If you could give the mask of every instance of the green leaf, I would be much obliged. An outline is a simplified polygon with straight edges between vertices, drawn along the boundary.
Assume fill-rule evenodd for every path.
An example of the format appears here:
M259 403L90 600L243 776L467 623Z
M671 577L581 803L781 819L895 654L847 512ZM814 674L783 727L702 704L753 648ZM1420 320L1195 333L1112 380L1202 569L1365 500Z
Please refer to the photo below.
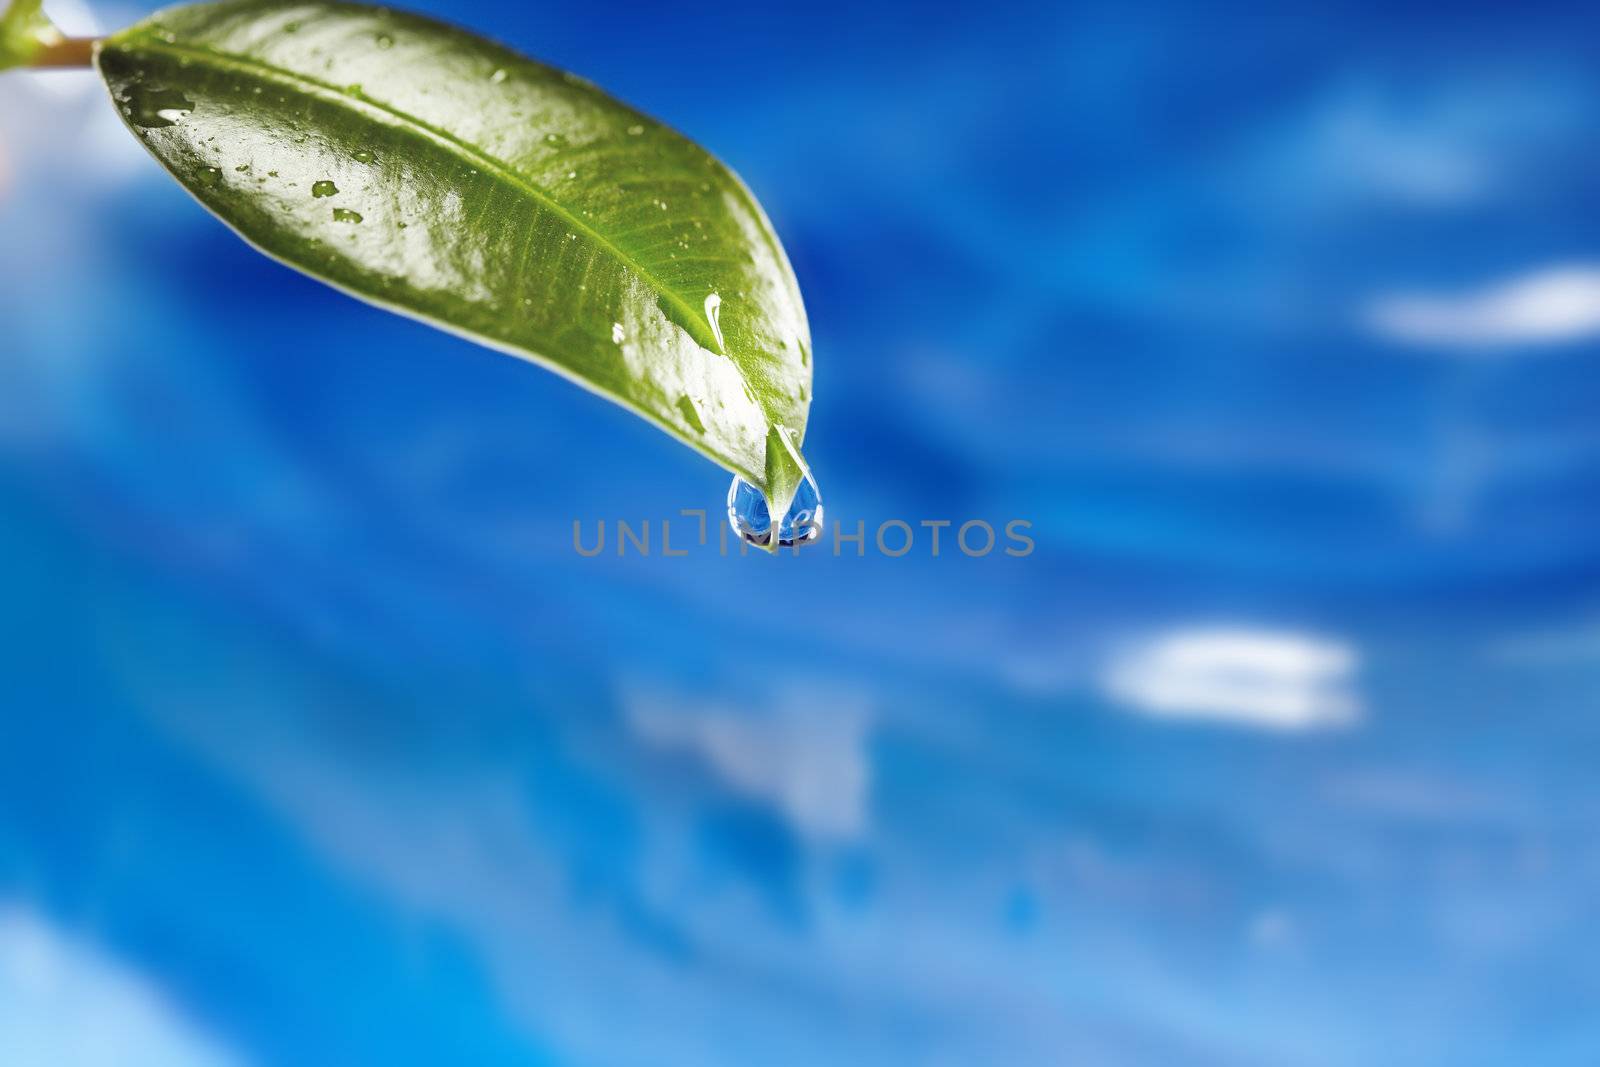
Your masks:
M171 8L103 42L96 60L122 116L156 158L202 203L263 252L363 299L537 362L629 408L759 487L781 515L802 476L801 444L810 400L809 332L797 284L773 229L748 189L720 162L673 130L609 97L590 83L453 27L420 17L351 3L242 1Z
M62 40L62 36L42 13L42 0L14 0L0 17L0 69L29 65L40 52Z

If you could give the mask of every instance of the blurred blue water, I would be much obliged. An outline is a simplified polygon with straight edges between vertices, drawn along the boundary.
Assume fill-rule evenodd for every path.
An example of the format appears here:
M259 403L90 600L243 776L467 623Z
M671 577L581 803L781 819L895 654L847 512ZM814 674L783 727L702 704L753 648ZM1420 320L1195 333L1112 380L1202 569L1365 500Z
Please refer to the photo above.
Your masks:
M806 447L834 521L869 530L866 555L578 557L571 524L720 512L727 476L637 420L547 374L349 300L251 253L144 160L85 75L7 75L0 88L0 849L0 1062L60 1064L1592 1064L1600 1054L1596 746L1600 739L1600 269L1599 37L1578 6L1471 11L1342 6L1291 15L1161 5L815 6L687 12L603 3L523 6L440 2L426 7L589 77L710 146L760 195L794 260L813 324L818 382ZM870 531L895 520L1030 520L1031 556L939 554L881 555ZM105 6L108 27L146 9Z

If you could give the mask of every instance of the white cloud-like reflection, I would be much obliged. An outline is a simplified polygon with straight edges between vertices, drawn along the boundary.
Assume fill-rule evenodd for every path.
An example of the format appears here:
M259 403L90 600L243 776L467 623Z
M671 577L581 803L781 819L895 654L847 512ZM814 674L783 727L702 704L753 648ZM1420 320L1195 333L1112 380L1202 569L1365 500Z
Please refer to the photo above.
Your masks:
M1101 688L1110 698L1142 714L1163 719L1211 720L1274 730L1305 730L1349 725L1358 718L1362 709L1352 683L1360 659L1354 649L1344 642L1284 631L1218 627L1178 630L1130 647L1111 661L1101 676Z
M241 1061L181 1017L164 993L147 978L79 939L64 933L31 911L14 906L0 909L0 1059L9 1067L238 1067Z
M835 693L822 703L828 711L818 713L819 702L792 697L779 700L772 709L752 709L680 700L654 690L639 690L625 697L630 725L641 740L654 747L693 753L705 761L733 790L771 804L800 831L819 838L847 838L859 835L866 827L870 765L865 749L869 702L862 694Z
M1494 347L1557 344L1600 335L1600 265L1564 265L1539 270L1461 295L1396 294L1375 299L1363 315L1370 329L1386 339L1415 345L1459 349L1485 349Z

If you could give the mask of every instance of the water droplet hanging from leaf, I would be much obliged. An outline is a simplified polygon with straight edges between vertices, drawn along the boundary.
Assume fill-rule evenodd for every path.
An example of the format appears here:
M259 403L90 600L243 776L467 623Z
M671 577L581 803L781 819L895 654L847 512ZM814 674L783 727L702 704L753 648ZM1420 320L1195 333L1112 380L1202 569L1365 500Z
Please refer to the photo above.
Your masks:
M751 544L763 547L774 547L772 524L767 499L759 488L736 476L730 486L727 505L729 523L735 533ZM778 528L776 545L786 547L812 542L820 538L823 527L823 507L819 490L814 479L807 472L800 483Z

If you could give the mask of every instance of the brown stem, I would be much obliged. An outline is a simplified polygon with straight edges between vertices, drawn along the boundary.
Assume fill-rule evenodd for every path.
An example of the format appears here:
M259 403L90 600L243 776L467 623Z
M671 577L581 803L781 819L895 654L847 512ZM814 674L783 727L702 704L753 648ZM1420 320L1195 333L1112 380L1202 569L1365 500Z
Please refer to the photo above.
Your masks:
M47 45L34 55L28 66L35 68L86 68L92 66L95 38L65 38L55 43Z

